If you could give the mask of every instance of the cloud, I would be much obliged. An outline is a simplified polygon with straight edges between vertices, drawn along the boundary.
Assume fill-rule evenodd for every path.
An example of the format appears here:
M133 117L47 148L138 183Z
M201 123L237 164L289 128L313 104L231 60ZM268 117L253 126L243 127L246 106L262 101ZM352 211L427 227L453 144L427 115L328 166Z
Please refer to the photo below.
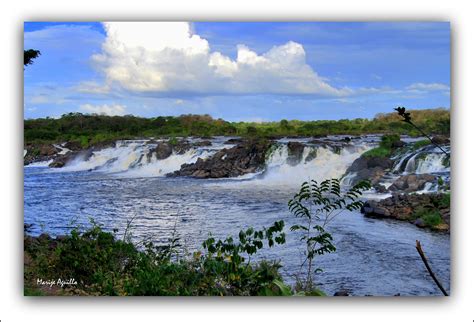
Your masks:
M94 81L83 81L85 82L80 82L74 89L77 91L81 93L92 94L108 94L110 91L110 86L107 84L100 84Z
M104 115L114 116L115 115L123 115L125 114L126 106L117 104L108 104L98 105L84 104L80 106L80 110L84 112L97 114Z
M450 87L447 85L439 83L415 83L406 87L407 90L414 91L420 91L424 92L433 91L450 91Z
M182 22L110 22L103 24L107 35L102 47L102 52L92 56L94 66L105 75L105 83L116 85L130 92L160 96L202 95L207 94L221 95L232 94L280 94L284 95L305 94L329 97L339 97L351 94L347 88L338 89L330 85L306 63L306 52L301 44L290 41L283 45L275 46L263 54L259 54L244 45L238 45L236 60L217 51L211 51L208 41L193 33L190 23Z

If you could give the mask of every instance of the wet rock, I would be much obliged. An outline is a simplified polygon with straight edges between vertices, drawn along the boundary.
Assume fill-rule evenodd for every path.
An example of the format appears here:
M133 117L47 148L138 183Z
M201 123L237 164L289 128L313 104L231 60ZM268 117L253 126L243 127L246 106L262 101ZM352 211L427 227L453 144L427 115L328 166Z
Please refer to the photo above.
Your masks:
M80 142L74 141L67 141L63 146L63 147L72 151L78 151L82 150L82 144L81 146Z
M49 165L49 167L56 168L62 168L73 160L79 159L85 161L89 160L90 158L93 154L93 149L86 149L88 150L76 151L70 151L63 155L58 155Z
M414 215L418 209L431 209L434 211L439 211L443 223L430 228L434 230L443 231L449 231L450 227L450 207L441 201L446 197L442 194L433 193L429 194L396 194L391 197L379 201L371 200L365 202L361 210L362 213L369 217L378 218L389 218L406 221L410 222L421 228L427 228L428 226L422 217L414 218Z
M422 190L427 183L436 183L436 176L429 174L411 174L409 175L402 176L395 181L388 189L391 191L402 191L407 193L417 191Z
M302 143L298 142L290 142L287 144L288 150L288 154L287 163L293 166L294 166L300 163L301 161L304 149L304 145Z
M173 151L177 154L184 154L192 148L192 146L190 142L186 140L181 140L172 146L172 151Z
M244 139L240 138L232 138L224 142L224 144L239 144L244 142Z
M350 295L349 291L345 290L341 290L336 292L335 292L333 296L348 296Z
M212 146L212 142L208 140L203 140L205 141L201 141L193 143L194 148L195 147Z
M353 162L351 166L347 170L345 175L351 173L355 173L355 176L352 180L352 182L358 182L362 180L369 180L373 186L374 185L378 184L380 180L385 174L387 170L393 166L394 161L389 158L383 157L373 157L361 156Z
M48 161L54 158L60 150L50 144L29 144L24 148L28 151L24 157L24 165L27 165L31 163Z
M154 150L156 157L159 160L165 159L169 157L172 154L173 150L172 145L166 142L159 142L157 146Z
M270 148L271 144L269 141L263 140L261 141L247 141L229 149L223 149L209 158L204 160L200 158L193 164L185 164L180 167L182 168L167 176L188 176L196 178L218 178L233 177L256 172L263 168L265 164L265 157L266 151Z

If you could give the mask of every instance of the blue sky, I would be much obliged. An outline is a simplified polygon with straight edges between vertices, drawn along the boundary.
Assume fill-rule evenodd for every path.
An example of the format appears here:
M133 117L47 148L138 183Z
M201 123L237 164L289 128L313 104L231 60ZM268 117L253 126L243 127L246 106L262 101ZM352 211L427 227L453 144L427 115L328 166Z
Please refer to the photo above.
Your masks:
M98 113L113 115L131 114L148 117L162 115L207 114L233 121L267 121L285 119L314 120L318 119L371 118L381 112L388 112L401 105L411 109L450 107L450 24L442 22L334 23L330 22L266 23L230 23L208 22L180 23L52 23L26 22L24 40L25 49L33 48L41 51L42 55L24 71L25 88L24 111L25 118L56 117L69 112Z

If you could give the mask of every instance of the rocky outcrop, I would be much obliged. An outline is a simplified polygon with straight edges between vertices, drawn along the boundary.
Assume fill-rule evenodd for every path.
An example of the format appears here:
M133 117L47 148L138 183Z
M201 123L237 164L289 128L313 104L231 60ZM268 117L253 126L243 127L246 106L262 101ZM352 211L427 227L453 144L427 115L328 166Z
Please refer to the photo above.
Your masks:
M387 190L394 191L402 191L406 193L418 191L423 189L427 183L435 183L437 180L436 176L429 174L411 174L402 176L395 181Z
M369 180L372 185L376 185L384 175L387 170L392 168L394 161L389 158L383 157L373 157L361 156L353 162L346 172L346 174L355 173L355 177L353 178L353 182L358 182L362 180Z
M391 197L379 201L373 200L367 200L360 211L367 216L374 218L388 218L411 222L416 225L423 228L427 227L441 231L449 231L450 219L450 209L449 204L444 201L446 195L435 193L431 194L396 194ZM427 217L416 217L422 209L439 214L441 222L435 225L430 225L425 221Z
M195 147L201 147L208 146L212 146L212 142L208 140L203 140L205 141L199 141L192 144Z
M199 158L195 163L182 165L180 169L168 176L187 176L197 178L218 178L235 177L250 173L256 172L264 168L266 151L271 147L271 142L263 140L261 141L247 141L229 149L222 149L211 157L205 160Z
M72 161L78 159L84 160L85 161L89 159L93 154L94 151L91 147L90 149L78 151L70 151L62 155L57 155L54 159L49 165L49 167L56 168L61 168L63 167Z
M25 147L27 152L24 158L24 165L27 165L31 163L38 162L48 161L54 158L54 156L61 151L54 146L50 144L30 144Z
M294 166L300 163L302 158L304 149L304 145L302 143L298 142L288 142L287 146L288 148L288 154L287 163L291 165L292 166Z
M160 160L168 158L172 153L173 152L173 148L172 145L167 142L158 142L158 143L155 149L151 150L150 153L155 153L157 159Z

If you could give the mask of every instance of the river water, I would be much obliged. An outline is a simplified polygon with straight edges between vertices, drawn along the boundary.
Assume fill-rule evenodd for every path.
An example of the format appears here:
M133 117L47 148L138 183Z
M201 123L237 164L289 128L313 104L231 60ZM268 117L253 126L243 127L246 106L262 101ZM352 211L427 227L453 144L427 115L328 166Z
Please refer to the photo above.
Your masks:
M300 272L303 258L303 248L297 235L288 229L298 221L287 210L287 202L298 190L300 183L309 178L320 180L331 177L341 177L353 161L362 153L376 144L376 139L364 138L337 152L327 148L307 146L302 163L294 167L286 164L287 151L284 146L274 151L267 161L267 169L263 173L235 179L214 179L170 178L163 175L179 168L181 164L209 155L223 147L223 139L216 139L212 148L200 148L184 156L172 156L166 160L137 161L147 147L141 142L122 142L115 147L98 153L88 161L78 160L62 169L51 169L43 164L24 167L24 223L33 224L32 233L36 235L45 232L55 235L67 233L72 227L89 225L91 218L104 226L106 230L118 229L118 235L123 234L128 221L132 220L131 229L135 241L150 239L157 243L165 243L174 234L179 237L184 251L191 252L200 248L200 244L212 233L216 237L236 236L239 230L249 227L260 228L269 226L275 221L283 219L286 226L287 244L261 250L257 257L281 261L281 271L286 281L292 283ZM316 258L316 266L324 270L314 278L328 295L340 290L347 290L353 295L441 295L427 273L415 249L415 241L420 240L433 268L445 287L449 290L450 278L450 234L432 232L405 222L367 218L358 212L346 211L338 216L327 229L333 236L337 252ZM304 161L311 149L318 151L316 158L310 161ZM433 157L424 158L439 168L439 160ZM420 163L417 168L434 168Z

